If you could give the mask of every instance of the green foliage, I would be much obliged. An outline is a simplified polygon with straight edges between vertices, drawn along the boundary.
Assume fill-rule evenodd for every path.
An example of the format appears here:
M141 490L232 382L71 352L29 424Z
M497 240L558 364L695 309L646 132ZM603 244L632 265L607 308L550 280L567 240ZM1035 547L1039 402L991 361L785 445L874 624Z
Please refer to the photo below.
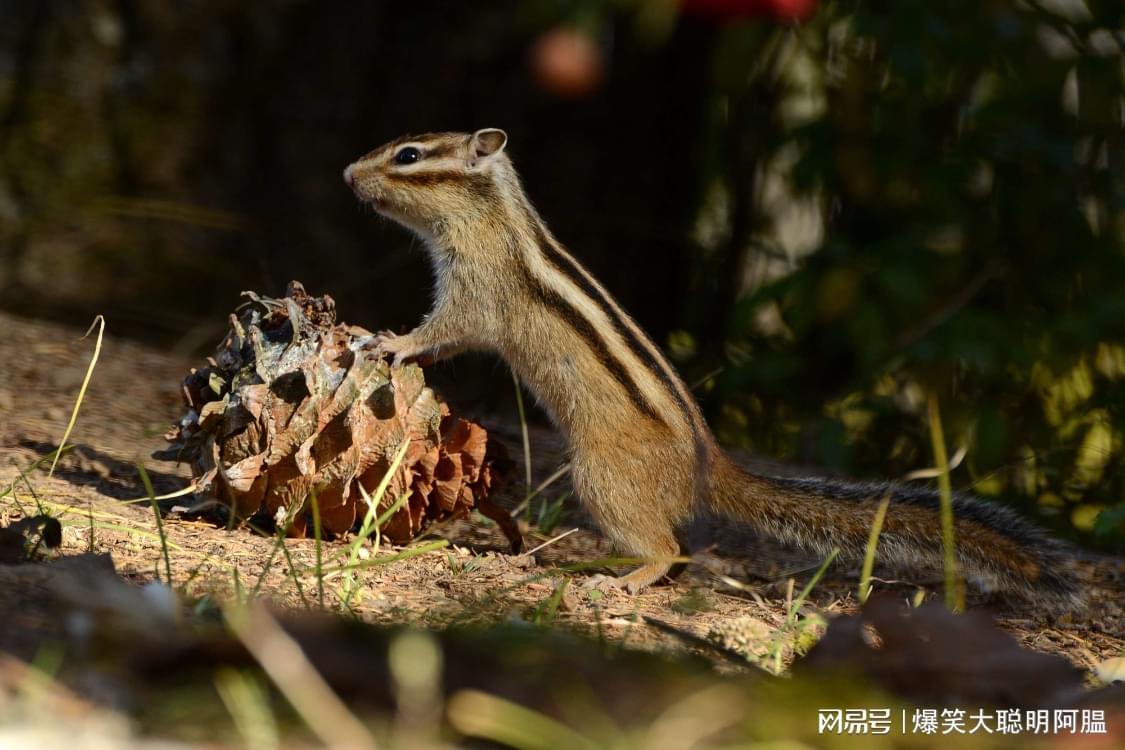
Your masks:
M731 71L719 71L720 106L737 112L740 98L766 94L778 101L757 150L758 206L772 176L783 182L790 200L810 202L823 226L817 241L805 249L772 246L784 261L735 306L725 351L739 355L719 378L711 402L723 439L864 475L895 476L927 464L926 395L941 397L952 447L969 446L968 456L953 481L981 492L1050 508L1086 533L1100 510L1125 498L1125 195L1122 191L1125 80L1118 4L1094 2L1065 18L1036 4L958 2L826 3L812 23L796 30L778 29L755 49L739 52L747 39L761 39L761 28L732 28L721 63L755 71L747 82L725 87ZM769 238L784 234L760 208L756 243L770 252ZM1113 532L1100 527L1111 544L1125 539L1119 519ZM727 178L726 195L739 193Z
M540 498L534 505L534 524L541 534L551 534L567 516L567 509L564 505L570 493L564 493L558 497L552 500L545 497Z

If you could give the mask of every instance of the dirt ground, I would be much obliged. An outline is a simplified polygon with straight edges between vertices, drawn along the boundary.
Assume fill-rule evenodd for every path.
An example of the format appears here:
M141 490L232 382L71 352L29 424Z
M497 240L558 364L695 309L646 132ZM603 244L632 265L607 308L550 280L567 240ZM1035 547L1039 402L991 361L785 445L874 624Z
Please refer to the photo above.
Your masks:
M281 555L274 539L185 518L177 511L189 501L182 498L162 501L169 560L165 563L155 516L135 467L144 464L158 494L173 493L189 484L188 468L150 458L165 445L162 434L182 413L178 384L193 363L108 335L70 441L74 446L48 479L46 465L31 468L61 440L93 349L93 338L79 339L83 332L0 314L0 490L14 483L14 491L0 501L0 526L33 512L37 503L64 522L61 556L108 552L118 573L137 584L161 579L169 568L174 586L189 596L220 599L253 591L290 606L313 606L322 595L328 609L340 608L346 585L342 573L327 574L322 592L313 571L318 547L312 540L290 540ZM548 621L648 650L693 651L729 668L730 660L709 643L740 643L738 628L778 628L786 621L789 604L808 578L808 564L780 553L763 555L763 578L726 582L695 566L673 584L654 587L637 596L587 590L587 573L560 575L557 567L610 557L612 551L568 500L563 521L547 535L527 526L529 548L571 532L532 555L507 555L502 535L481 519L456 523L402 551L384 545L379 554L402 553L400 559L362 570L348 608L367 622L441 627L449 624ZM1046 621L1035 612L1000 611L998 624L1031 650L1059 654L1088 673L1099 663L1125 653L1121 600L1112 592L1097 598L1090 617ZM66 626L53 601L22 589L10 567L0 565L0 611L11 613L0 628L0 649L29 660L46 639ZM814 589L802 612L830 615L855 611L854 571L840 567ZM564 449L549 429L532 432L533 472L538 480L549 476L561 463ZM483 424L519 458L519 426L487 421ZM321 549L324 567L343 562L347 546L330 542ZM1102 561L1097 575L1121 582L1121 562ZM516 480L499 501L511 507L523 496L522 482ZM566 491L565 478L543 493L555 499ZM448 540L447 546L413 554L436 539ZM777 655L780 663L790 659L788 646Z

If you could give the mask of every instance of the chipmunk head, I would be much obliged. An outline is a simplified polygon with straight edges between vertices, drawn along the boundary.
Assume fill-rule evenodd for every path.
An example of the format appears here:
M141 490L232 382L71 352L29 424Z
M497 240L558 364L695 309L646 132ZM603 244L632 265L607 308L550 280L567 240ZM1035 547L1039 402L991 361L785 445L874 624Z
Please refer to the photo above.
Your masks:
M471 133L438 133L400 138L376 149L344 169L344 179L361 201L368 203L379 213L429 238L439 237L460 223L486 217L490 209L502 203L505 187L516 178L504 150L508 136L500 129L484 129Z

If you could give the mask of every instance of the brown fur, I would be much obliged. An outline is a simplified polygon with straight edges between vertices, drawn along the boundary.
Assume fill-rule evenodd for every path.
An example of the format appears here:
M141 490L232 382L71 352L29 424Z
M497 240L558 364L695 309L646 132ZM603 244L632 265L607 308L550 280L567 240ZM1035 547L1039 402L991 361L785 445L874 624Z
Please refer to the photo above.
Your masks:
M653 560L623 579L632 592L664 577L684 538L695 537L701 521L717 518L720 532L736 531L740 525L824 553L836 545L846 557L862 557L872 519L883 493L879 488L819 481L791 482L747 474L736 468L717 446L688 389L658 349L590 274L552 237L527 198L504 148L507 138L500 130L486 130L471 134L444 133L402 138L375 150L347 168L344 176L359 198L424 239L435 271L435 306L423 323L407 335L380 334L377 348L399 360L426 355L436 360L469 348L495 351L508 363L567 437L571 448L574 489L602 529L623 552ZM956 525L959 562L970 577L985 586L1039 601L1072 603L1078 599L1071 581L1060 571L1066 556L1060 546L1014 515L960 497ZM940 568L938 517L934 499L914 492L896 491L879 546L880 559L913 567ZM419 149L424 157L413 164L396 165L394 155L409 145Z

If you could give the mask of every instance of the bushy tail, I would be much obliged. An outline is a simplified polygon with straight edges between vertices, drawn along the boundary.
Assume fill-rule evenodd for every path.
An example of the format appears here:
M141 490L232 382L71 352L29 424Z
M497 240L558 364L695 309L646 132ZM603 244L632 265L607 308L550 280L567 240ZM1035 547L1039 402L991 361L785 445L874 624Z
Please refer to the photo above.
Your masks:
M892 497L877 546L876 562L905 570L931 573L942 569L939 494L911 483L894 486L889 482L845 482L822 479L796 479L767 477L746 473L724 457L714 466L711 511L749 526L757 533L825 555L836 546L844 559L862 560L877 506L890 491ZM954 527L958 573L983 590L1012 596L1056 611L1081 609L1084 600L1073 570L1075 550L1004 507L955 492L953 499Z

